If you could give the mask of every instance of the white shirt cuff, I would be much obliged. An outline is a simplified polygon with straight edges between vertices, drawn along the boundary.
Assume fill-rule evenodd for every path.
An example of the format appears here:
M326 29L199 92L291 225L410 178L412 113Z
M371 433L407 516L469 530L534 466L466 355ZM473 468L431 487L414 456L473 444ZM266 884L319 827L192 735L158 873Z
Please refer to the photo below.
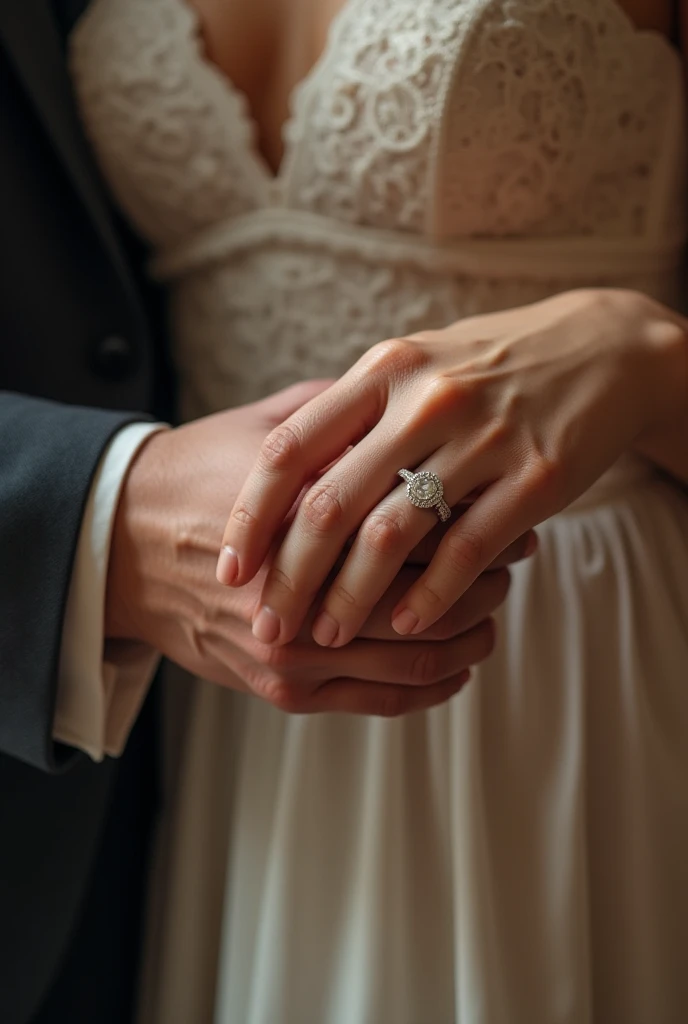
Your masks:
M53 736L55 740L81 749L97 762L106 755L117 756L122 753L160 659L159 653L135 641L104 641L104 618L106 579L113 523L120 494L130 464L145 440L153 433L166 428L163 424L137 423L123 428L111 441L102 458L91 489L82 522L67 600L61 646Z

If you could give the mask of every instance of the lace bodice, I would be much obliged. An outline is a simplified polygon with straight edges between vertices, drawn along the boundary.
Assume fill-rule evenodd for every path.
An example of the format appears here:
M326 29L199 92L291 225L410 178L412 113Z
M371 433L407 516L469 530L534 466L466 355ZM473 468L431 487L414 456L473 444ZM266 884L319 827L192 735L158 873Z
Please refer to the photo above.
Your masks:
M684 119L681 69L677 56L659 34L637 31L613 0L348 0L332 25L325 52L293 97L282 168L274 178L258 153L245 98L204 57L195 13L183 0L95 0L72 37L72 68L77 97L101 166L122 208L153 246L155 271L171 283L174 332L191 414L252 397L298 377L340 372L368 346L386 336L437 325L469 313L539 297L573 282L639 282L656 291L668 274L684 235Z

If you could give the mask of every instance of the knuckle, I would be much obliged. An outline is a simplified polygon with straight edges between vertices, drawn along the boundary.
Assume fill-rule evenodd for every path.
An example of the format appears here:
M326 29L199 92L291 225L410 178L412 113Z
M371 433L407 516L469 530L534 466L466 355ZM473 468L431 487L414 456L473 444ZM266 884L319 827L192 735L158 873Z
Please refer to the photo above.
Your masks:
M455 423L457 418L457 411L465 405L467 390L463 383L446 376L437 376L429 380L424 381L421 401L417 403L400 432L400 439L405 442L411 441L418 432L449 419Z
M261 448L261 460L272 470L289 470L299 463L302 451L302 441L299 430L293 423L283 423L272 430L265 439Z
M301 508L304 517L308 523L318 531L327 532L336 527L341 521L343 517L343 512L338 485L333 481L327 481L323 480L312 487L304 497Z
M361 528L360 535L361 539L366 546L383 555L396 554L403 542L405 519L401 514L393 512L380 510L375 512L368 517Z
M199 538L193 527L185 523L178 527L172 541L172 545L174 553L178 558L183 556L198 549L199 543Z
M564 483L564 477L563 468L559 462L543 453L539 453L532 461L527 474L527 489L530 494L545 501L555 503Z
M426 685L437 681L439 677L439 657L437 652L434 647L429 646L414 655L411 661L409 670L411 682L421 685Z
M349 606L353 606L358 604L356 597L344 586L340 582L335 582L331 588L330 594L336 599Z
M191 619L182 626L182 632L187 646L197 660L202 660L205 652L205 630L203 625L196 621Z
M271 595L278 595L281 597L293 597L295 593L295 587L291 578L282 570L276 566L271 569L266 586L269 590Z
M251 660L241 666L240 676L252 693L261 699L269 701L275 687L280 681L280 677L261 662L260 658L251 650Z
M462 404L466 391L464 385L456 379L448 376L439 376L428 382L425 397L426 406L436 415L444 415L456 411L457 407Z
M227 610L223 603L213 595L213 599L208 599L203 602L203 607L191 612L191 617L195 630L201 635L207 637L219 637L227 632Z
M293 655L288 646L275 646L263 644L256 641L254 646L253 653L257 661L262 666L270 670L276 678L286 679L292 667L293 661Z
M376 344L370 351L368 358L368 370L386 376L405 377L425 365L427 356L418 340L405 337L390 339Z
M253 526L256 522L256 518L245 505L238 505L232 510L231 517L232 520L244 526Z
M474 573L478 568L483 560L484 548L483 538L478 533L460 528L456 531L447 534L443 547L442 556L453 570L462 576Z
M438 604L442 599L440 594L428 583L422 580L419 586L419 599L428 607L432 607Z
M223 622L225 615L221 603L216 600L201 600L196 597L190 603L180 624L187 643L197 658L204 658L209 643L224 633Z
M305 706L305 697L298 689L295 684L280 677L276 677L270 680L263 690L261 696L270 704L277 709L288 714L295 714L302 713Z

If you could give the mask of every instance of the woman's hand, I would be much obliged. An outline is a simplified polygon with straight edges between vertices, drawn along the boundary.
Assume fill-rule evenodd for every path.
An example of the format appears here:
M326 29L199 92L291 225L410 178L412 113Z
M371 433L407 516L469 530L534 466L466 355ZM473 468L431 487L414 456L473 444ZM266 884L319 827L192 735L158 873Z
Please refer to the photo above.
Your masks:
M251 630L253 611L269 568L269 560L249 586L230 593L215 582L213 568L226 520L227 499L237 494L268 432L327 385L323 381L294 386L261 402L226 411L150 437L131 464L117 508L107 576L105 630L109 647L137 640L167 656L193 674L223 686L251 693L281 710L294 713L333 712L394 716L430 708L449 699L465 685L470 667L489 657L495 640L491 617L505 599L509 586L508 569L487 573L424 637L399 638L391 628L391 609L419 577L435 552L434 537L416 548L356 640L340 650L323 651L310 637L314 612L310 612L296 641L278 649L258 643ZM522 538L503 558L504 565L524 557L528 538Z
M437 523L436 511L413 507L397 474L401 468L431 470L443 481L445 499L451 507L465 502L465 510L445 533L428 568L392 610L394 628L399 634L420 633L438 620L488 565L522 534L577 499L647 428L676 416L687 384L682 319L644 296L624 291L589 290L566 293L529 307L466 319L444 330L376 345L337 383L303 407L267 437L256 466L239 495L226 528L218 576L226 584L241 586L255 576L293 503L306 483L328 468L305 493L268 574L254 618L254 634L265 643L285 643L297 635L313 599L352 535L355 539L314 624L313 635L323 645L340 646L355 637L410 552Z

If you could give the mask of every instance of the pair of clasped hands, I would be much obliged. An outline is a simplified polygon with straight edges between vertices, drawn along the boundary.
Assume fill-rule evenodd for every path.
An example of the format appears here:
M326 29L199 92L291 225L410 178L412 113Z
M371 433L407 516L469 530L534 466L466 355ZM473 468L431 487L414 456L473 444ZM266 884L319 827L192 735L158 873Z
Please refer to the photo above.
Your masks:
M684 321L661 305L633 292L588 290L563 294L529 307L465 319L445 329L378 344L336 383L299 385L267 400L154 436L132 469L115 529L108 610L110 636L142 639L198 675L254 694L289 712L338 711L392 716L441 704L465 686L471 667L489 656L496 640L492 617L510 587L508 565L532 554L538 545L532 529L573 501L625 452L667 431L685 415L686 366ZM417 508L410 500L398 470L431 470L444 484L444 497L456 514L444 525L432 508Z

